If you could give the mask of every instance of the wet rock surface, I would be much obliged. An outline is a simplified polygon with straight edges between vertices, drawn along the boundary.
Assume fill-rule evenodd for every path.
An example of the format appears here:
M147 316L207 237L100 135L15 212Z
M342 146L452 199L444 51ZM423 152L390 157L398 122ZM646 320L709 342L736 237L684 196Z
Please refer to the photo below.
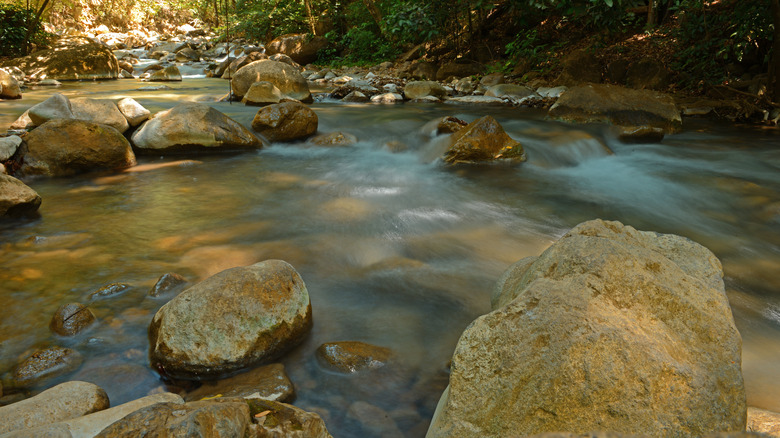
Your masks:
M319 346L316 353L319 360L326 368L343 373L353 373L385 367L393 355L393 351L385 347L377 346L357 341L342 341L340 342L326 343Z
M295 102L286 102L267 106L259 110L252 122L252 128L271 142L282 141L291 141L306 138L316 133L318 125L318 118L316 113L307 106L301 103Z
M451 145L444 154L443 161L449 164L487 162L498 160L508 160L514 162L523 162L526 158L522 145L508 136L498 122L491 116L485 116L466 126L452 135Z
M42 201L37 192L19 180L11 176L0 173L0 217L5 216L13 217L34 215L40 206Z
M198 388L185 394L186 401L193 401L215 397L239 397L247 399L258 399L290 403L295 400L295 389L287 374L283 364L278 363L259 367L242 373L232 377L216 381L206 381Z
M259 437L288 438L332 438L320 416L315 413L305 411L292 405L278 402L257 399L248 401L253 422L249 428L250 433Z
M68 348L53 346L37 351L27 358L17 366L12 375L12 381L15 387L34 387L46 381L75 371L83 363L83 356L75 350Z
M96 317L90 308L80 303L70 303L62 306L56 311L50 323L50 329L57 334L64 336L72 336L77 334L90 326L96 322Z

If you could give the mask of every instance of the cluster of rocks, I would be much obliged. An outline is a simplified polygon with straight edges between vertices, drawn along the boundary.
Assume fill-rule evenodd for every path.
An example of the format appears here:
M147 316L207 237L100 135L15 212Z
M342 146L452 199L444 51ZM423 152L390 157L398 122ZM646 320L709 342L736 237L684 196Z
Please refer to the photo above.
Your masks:
M151 297L170 297L169 301L157 311L149 326L149 358L151 366L166 380L200 382L182 394L156 393L110 408L107 393L95 384L82 381L69 381L46 390L35 396L0 408L0 437L40 436L132 436L161 433L210 436L270 436L329 437L325 424L318 414L304 411L289 404L296 399L295 388L281 363L271 363L301 343L312 329L312 308L305 283L293 267L282 260L268 260L253 265L225 270L185 289L186 280L173 273L164 274L147 294ZM387 348L356 341L341 341L322 344L315 352L318 364L330 372L346 375L370 373L393 364L394 352ZM55 346L37 351L21 362L13 371L6 390L46 387L46 383L71 374L82 365L82 356L73 349ZM59 308L51 320L50 330L65 337L83 336L99 322L88 306L72 302ZM117 282L90 294L90 300L112 298L122 294L128 286Z

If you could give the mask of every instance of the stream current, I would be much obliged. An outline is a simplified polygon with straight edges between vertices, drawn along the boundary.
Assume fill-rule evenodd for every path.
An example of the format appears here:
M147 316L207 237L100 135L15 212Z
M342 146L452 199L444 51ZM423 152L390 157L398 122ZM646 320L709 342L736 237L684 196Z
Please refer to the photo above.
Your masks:
M259 151L227 156L139 157L139 166L125 172L27 181L43 198L39 219L0 222L0 298L4 304L0 324L0 374L9 371L37 348L54 344L76 349L86 358L80 369L66 378L95 381L108 392L112 406L159 390L163 383L148 367L146 330L154 313L166 301L146 296L160 274L178 272L194 283L227 268L275 258L290 262L303 277L311 297L315 327L304 343L282 359L297 390L296 406L322 414L333 436L423 435L447 379L446 368L460 333L474 318L489 311L490 293L496 279L509 265L526 256L537 255L574 225L593 218L618 220L635 228L685 236L710 248L723 261L726 288L743 342L743 369L749 405L780 412L780 139L774 130L729 126L686 118L683 133L667 137L661 144L621 144L601 125L570 125L544 120L544 112L521 108L462 106L439 104L355 105L326 100L310 105L319 116L319 132L344 131L358 136L358 145L340 148L309 148L302 143L274 144ZM27 89L21 101L4 101L0 107L0 129L4 129L26 109L59 91L69 97L113 98L132 97L154 113L184 101L206 102L248 127L258 108L216 101L228 91L226 81L189 77L167 90L138 91L149 84L133 81L67 83L58 88ZM445 167L433 159L441 152L442 142L423 132L426 123L449 114L470 122L487 113L526 148L529 161L518 166ZM313 352L323 342L357 340L394 349L398 360L380 374L346 376L328 372L317 363ZM68 302L88 303L100 322L85 333L69 339L54 336L47 326L57 307ZM89 293L116 281L133 286L119 297L89 301ZM360 424L360 403L382 409L393 422Z

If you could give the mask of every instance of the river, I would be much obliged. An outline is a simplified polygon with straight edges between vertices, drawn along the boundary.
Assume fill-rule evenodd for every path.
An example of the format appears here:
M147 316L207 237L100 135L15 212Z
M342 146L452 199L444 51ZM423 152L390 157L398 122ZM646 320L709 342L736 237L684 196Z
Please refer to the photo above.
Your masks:
M422 436L447 378L446 367L460 333L476 317L489 311L491 286L506 267L525 256L537 255L575 224L594 218L617 220L640 229L683 235L710 248L723 262L727 291L743 341L743 368L749 405L780 411L780 140L775 129L733 126L687 118L684 132L656 144L620 144L605 125L574 126L545 120L543 111L519 108L460 106L441 104L356 105L324 100L311 105L319 117L319 132L342 130L358 136L358 145L342 148L313 148L300 144L275 144L256 152L227 156L139 157L140 166L127 172L27 181L43 198L39 219L0 222L0 295L4 309L0 329L0 372L8 371L39 346L58 344L82 352L86 362L71 378L90 379L107 389L113 405L160 390L161 382L148 368L146 327L162 301L146 296L160 274L176 271L194 282L227 268L273 258L286 260L297 269L309 288L315 328L305 342L282 360L298 392L297 406L320 413L334 437L380 436L396 429L406 436ZM27 108L58 91L70 97L117 98L130 96L155 113L184 100L206 102L248 127L258 108L216 101L228 91L226 81L188 77L167 90L139 91L146 84L133 80L65 84L61 87L26 90L22 101L4 101L0 106L0 129L6 127ZM471 121L485 114L493 115L511 136L524 144L530 161L518 166L445 167L434 160L441 144L421 131L427 122L448 114ZM312 353L321 343L356 339L395 350L398 360L379 375L343 376L323 370ZM89 303L101 323L74 339L56 338L48 329L50 318L61 304L86 301L91 292L116 281L133 286L121 296ZM367 402L385 412L394 421L362 427L355 402ZM388 143L406 150L391 153Z

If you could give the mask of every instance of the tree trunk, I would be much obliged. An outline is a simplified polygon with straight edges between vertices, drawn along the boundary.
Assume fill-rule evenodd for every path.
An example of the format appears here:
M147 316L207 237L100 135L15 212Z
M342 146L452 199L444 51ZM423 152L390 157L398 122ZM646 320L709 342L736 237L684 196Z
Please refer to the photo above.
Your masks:
M647 28L650 29L656 26L657 22L657 6L655 0L649 0L647 6L648 10L647 19Z
M382 33L384 36L384 30L382 24L383 18L381 12L374 2L374 0L363 0L363 2Z
M307 15L307 17L312 35L316 35L315 20L312 14L311 1L312 0L303 0Z
M780 102L780 0L771 0L773 21L774 25L772 52L772 57L769 70L769 82L770 96L774 102Z
M48 4L50 0L44 0L43 4L40 6L32 23L29 24L25 34L24 45L24 49L25 55L29 54L30 46L30 40L32 36L34 31L37 29L40 22L40 19Z

